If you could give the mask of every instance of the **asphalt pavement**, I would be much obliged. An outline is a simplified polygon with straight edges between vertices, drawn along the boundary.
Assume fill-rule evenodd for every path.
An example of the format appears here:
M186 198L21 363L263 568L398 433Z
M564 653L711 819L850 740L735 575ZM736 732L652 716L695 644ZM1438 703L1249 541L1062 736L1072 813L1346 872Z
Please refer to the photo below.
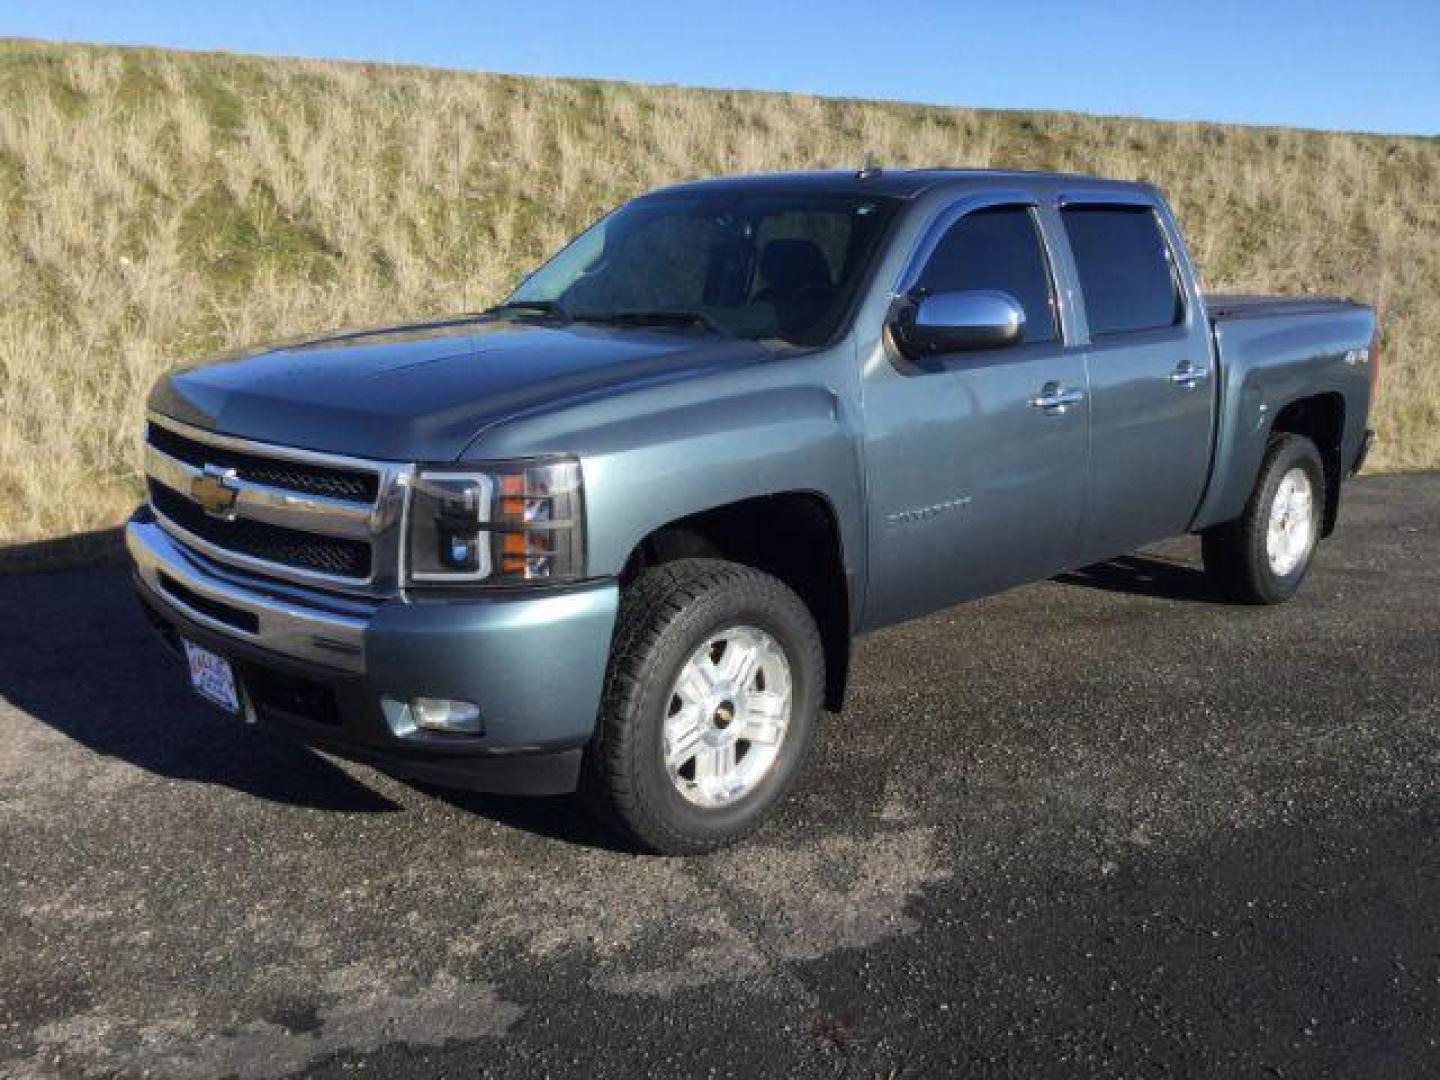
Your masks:
M231 723L191 698L178 665L151 640L119 567L0 577L0 1075L7 1076L795 1076L1430 1076L1440 1074L1440 475L1362 479L1349 487L1341 527L1295 602L1263 610L1218 603L1197 569L1197 544L1187 540L882 632L858 644L850 704L824 724L813 769L773 823L745 845L703 859L661 859L627 852L567 800L498 799L417 788Z

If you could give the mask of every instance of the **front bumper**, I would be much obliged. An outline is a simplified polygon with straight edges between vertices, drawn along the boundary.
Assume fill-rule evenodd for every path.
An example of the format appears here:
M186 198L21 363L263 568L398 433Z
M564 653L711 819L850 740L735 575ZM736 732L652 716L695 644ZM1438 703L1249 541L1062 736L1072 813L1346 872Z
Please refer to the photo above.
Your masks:
M575 789L583 747L593 732L618 604L618 586L612 581L562 591L454 599L365 600L317 593L230 572L181 546L142 508L125 528L137 590L150 619L173 646L185 637L231 660L240 683L248 718L339 755L370 763L397 775L453 787L509 793L552 794ZM485 731L477 737L420 732L403 738L392 733L379 706L386 696L403 701L423 695L478 703Z

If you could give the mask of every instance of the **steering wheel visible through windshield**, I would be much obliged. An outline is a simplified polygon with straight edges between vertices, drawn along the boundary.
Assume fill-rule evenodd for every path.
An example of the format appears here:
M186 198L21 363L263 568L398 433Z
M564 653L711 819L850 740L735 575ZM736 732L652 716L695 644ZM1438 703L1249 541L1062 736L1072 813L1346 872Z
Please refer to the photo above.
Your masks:
M819 193L752 193L724 191L716 193L647 196L625 205L582 234L533 275L502 306L535 308L582 321L664 325L693 324L738 337L781 340L801 346L827 343L843 321L897 204L891 198Z

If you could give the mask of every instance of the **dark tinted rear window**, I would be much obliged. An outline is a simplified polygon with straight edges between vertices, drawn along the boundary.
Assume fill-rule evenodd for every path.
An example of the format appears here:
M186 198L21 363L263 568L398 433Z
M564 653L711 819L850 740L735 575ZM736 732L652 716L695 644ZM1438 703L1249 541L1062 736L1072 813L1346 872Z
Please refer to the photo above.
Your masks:
M1171 265L1168 247L1154 212L1150 208L1127 206L1078 206L1063 209L1062 216L1076 262L1092 337L1164 328L1178 323L1183 316L1183 304Z
M1024 342L1045 342L1057 339L1049 273L1037 228L1030 209L1016 206L979 210L960 219L945 234L930 257L917 283L919 288L928 292L976 290L999 290L1010 294L1020 305L1026 317Z

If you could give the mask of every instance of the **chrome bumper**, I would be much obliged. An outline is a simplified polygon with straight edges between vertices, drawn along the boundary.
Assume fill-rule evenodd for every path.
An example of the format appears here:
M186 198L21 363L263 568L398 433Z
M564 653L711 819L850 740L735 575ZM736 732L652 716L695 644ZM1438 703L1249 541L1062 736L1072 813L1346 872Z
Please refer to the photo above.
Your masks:
M527 595L482 595L461 599L424 598L418 601L342 596L246 575L191 550L142 508L127 525L126 536L142 601L169 638L184 635L232 660L243 684L250 685L263 723L286 726L307 741L362 760L380 761L442 783L485 790L552 792L573 788L580 747L593 736L619 603L619 584L611 578ZM383 717L382 698L406 701L419 696L451 698L479 705L484 733L474 740L397 738ZM292 701L264 701L266 679L282 678L332 696L335 715L323 722L297 712ZM562 750L567 755L558 774L537 778L518 766L482 767L484 758L548 757Z
M183 548L157 523L138 515L126 525L126 543L138 577L156 598L206 629L285 655L336 669L358 673L365 671L364 638L370 615L363 604L336 599L334 609L300 601L288 587L243 583L220 570L207 568Z

